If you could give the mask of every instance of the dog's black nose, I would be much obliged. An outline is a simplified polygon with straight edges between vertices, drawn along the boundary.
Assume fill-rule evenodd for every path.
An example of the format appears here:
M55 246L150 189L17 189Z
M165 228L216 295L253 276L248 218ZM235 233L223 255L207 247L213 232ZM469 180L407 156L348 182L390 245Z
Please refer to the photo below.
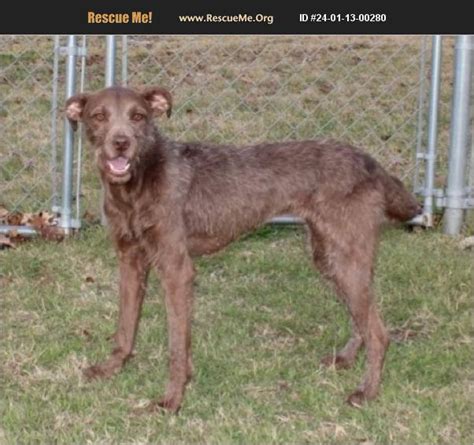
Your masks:
M125 151L130 145L130 141L128 137L124 136L115 136L113 140L113 144L115 149L119 151Z

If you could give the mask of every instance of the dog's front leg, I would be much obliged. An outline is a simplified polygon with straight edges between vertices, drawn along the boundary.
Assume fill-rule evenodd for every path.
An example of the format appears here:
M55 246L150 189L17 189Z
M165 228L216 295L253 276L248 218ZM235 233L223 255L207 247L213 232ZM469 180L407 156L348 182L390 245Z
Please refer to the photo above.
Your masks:
M90 379L110 377L118 372L132 353L136 335L143 299L145 294L148 271L148 266L146 260L145 253L136 243L121 241L118 245L120 284L119 282L120 302L118 326L114 338L116 344L109 358L102 363L87 368L84 372L85 376Z
M184 247L174 245L169 248L164 247L161 251L161 261L157 264L162 286L164 290L167 315L169 351L169 378L163 398L157 402L158 406L173 412L179 411L184 394L186 384L191 377L192 371L191 348L191 326L193 291L194 267L191 259Z

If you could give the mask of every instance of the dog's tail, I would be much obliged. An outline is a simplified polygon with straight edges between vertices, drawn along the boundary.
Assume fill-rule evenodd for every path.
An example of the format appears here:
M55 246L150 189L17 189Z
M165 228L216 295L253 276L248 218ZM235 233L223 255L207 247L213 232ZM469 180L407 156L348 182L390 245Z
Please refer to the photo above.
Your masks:
M385 212L387 217L393 220L404 222L409 220L422 213L422 208L413 195L413 194L408 191L400 180L384 171L379 176L383 187L385 199Z

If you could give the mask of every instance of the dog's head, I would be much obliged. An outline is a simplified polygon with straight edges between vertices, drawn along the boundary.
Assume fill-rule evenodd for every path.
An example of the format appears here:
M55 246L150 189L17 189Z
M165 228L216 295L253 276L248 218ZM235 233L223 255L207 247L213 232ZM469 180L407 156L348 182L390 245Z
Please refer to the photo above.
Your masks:
M105 179L112 183L126 183L132 177L133 171L142 151L153 141L154 133L153 118L158 115L165 114L170 117L172 106L171 94L163 88L151 87L141 91L120 87L110 87L91 94L79 94L69 98L66 103L66 116L75 130L78 122L82 122L85 128L87 137L95 150L97 163Z

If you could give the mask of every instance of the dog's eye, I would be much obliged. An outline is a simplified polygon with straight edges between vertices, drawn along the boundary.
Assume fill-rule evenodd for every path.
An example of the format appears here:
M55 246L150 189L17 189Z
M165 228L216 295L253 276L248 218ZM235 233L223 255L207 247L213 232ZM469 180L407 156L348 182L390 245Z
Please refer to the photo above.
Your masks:
M143 114L139 113L134 113L132 116L132 120L137 122L143 120L145 116Z
M104 121L105 119L105 114L103 113L97 113L93 115L93 118L97 121Z

